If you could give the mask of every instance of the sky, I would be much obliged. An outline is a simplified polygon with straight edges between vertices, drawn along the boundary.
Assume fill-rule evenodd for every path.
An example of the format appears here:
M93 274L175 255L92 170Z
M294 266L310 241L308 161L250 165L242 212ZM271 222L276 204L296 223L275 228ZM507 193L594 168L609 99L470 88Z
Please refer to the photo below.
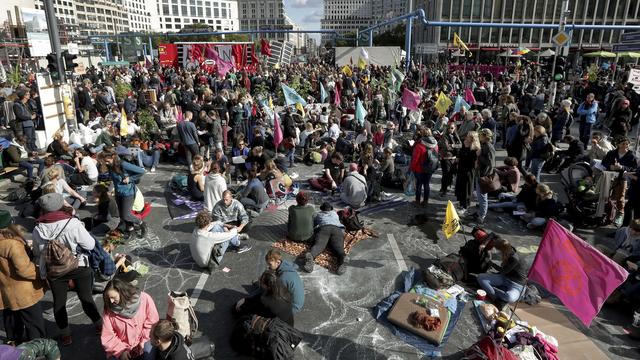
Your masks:
M306 30L315 30L320 29L320 21L323 15L323 0L285 0L285 12L294 22ZM318 42L320 38L320 34L310 34Z

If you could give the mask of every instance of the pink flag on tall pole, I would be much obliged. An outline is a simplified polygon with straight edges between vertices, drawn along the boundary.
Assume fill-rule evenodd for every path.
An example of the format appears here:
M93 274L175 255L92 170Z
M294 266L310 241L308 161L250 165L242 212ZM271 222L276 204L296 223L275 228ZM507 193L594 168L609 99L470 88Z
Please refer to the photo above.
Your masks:
M275 109L274 112L274 134L273 139L276 150L276 152L279 145L283 140L283 135L282 130L280 126L280 123L278 113Z
M341 101L341 95L339 90L338 87L335 87L334 90L335 91L334 102L336 106L340 105Z
M222 58L218 58L216 62L218 73L218 74L223 77L235 66L230 62L224 61Z
M466 88L464 97L465 101L471 105L474 105L476 102L475 96L470 88Z
M569 231L553 220L549 220L534 261L527 278L541 285L560 299L564 305L582 321L588 327L593 319L599 312L603 304L613 291L621 285L629 275L627 271L587 243Z
M420 95L416 93L411 91L407 88L405 86L402 96L402 105L407 108L411 110L417 110L419 106L421 99Z

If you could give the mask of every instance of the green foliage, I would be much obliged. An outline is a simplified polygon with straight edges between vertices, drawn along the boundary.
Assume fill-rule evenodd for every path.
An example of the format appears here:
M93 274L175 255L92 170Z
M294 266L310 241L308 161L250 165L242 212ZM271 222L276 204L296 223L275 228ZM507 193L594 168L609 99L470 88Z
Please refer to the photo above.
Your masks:
M336 41L336 47L346 47L355 46L355 40L337 39ZM351 38L355 38L356 37L356 33L350 32L343 35L345 37Z
M264 99L268 98L269 93L269 89L265 82L261 82L255 86L255 90L254 93L259 97L266 98Z
M19 84L23 82L22 72L21 69L20 65L16 65L13 69L9 74L7 78L7 82L12 86L10 87L16 88Z
M374 35L374 46L399 46L404 49L405 41L405 34L406 26L403 24L399 24L392 29L383 33L377 34L379 35Z
M126 98L128 93L132 91L132 87L131 84L120 81L115 84L115 86L114 91L116 96L116 100L118 103L123 102L125 98Z
M136 112L137 123L140 128L140 138L144 141L148 141L152 139L155 135L159 133L159 129L153 115L149 111L145 110L140 110Z

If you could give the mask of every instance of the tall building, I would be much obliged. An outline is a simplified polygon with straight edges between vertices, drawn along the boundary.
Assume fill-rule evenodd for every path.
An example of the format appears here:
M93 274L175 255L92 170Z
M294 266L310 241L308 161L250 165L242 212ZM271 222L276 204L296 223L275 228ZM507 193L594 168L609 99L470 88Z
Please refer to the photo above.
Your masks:
M234 31L239 29L238 12L238 2L229 0L155 0L156 4L156 9L159 19L159 26L162 31L178 31L193 24L198 23L205 24L215 31Z
M15 14L14 10L16 6L19 8L25 7L26 8L34 8L34 0L2 0L0 3L0 25L8 20L7 15L7 11L11 11L11 19L13 24L16 24Z
M284 0L238 0L240 24L240 30L292 30L294 26L291 20L286 17L284 10ZM282 33L263 34L265 38L282 41L289 40L289 35Z
M124 0L125 2L126 10L128 14L129 26L129 31L134 32L145 32L158 31L160 30L159 25L156 1L154 0Z
M374 22L373 7L375 0L324 0L324 16L321 22L321 30L334 30L341 34L354 33L359 29L370 26ZM322 42L328 41L333 35L322 34Z
M441 21L479 22L544 24L559 23L562 0L417 0L416 8L424 8L428 18ZM415 25L413 44L438 44L439 48L446 48L452 44L453 32L457 32L470 48L478 50L475 55L482 57L503 49L523 46L532 49L542 49L555 47L551 40L557 31L548 29L472 28L449 27L426 29L421 25ZM640 1L634 0L570 0L567 24L603 24L636 25L640 24L639 15ZM585 49L594 48L611 49L612 45L619 41L620 30L580 30L573 32L570 45L572 49Z
M80 29L80 24L78 20L75 5L76 4L75 0L69 0L63 1L57 0L55 3L54 9L57 19L61 43L64 44L70 41L75 41L80 34L79 27ZM32 2L31 7L38 9L44 10L43 0L36 0Z
M382 20L386 20L406 14L408 9L408 0L373 0L372 7L372 17L378 22Z

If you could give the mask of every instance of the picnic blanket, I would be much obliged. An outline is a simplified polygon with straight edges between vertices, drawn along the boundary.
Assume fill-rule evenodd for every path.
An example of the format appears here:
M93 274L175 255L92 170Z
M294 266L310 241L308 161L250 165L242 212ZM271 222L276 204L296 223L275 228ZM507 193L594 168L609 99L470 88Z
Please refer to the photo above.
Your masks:
M284 239L274 243L272 246L296 257L301 256L310 250L313 244L309 243L295 242L288 239ZM373 237L378 237L378 234L370 229L366 228L355 232L345 232L344 245L346 254L348 255L354 246L361 241ZM336 271L338 267L337 260L334 254L329 249L325 249L319 256L315 258L315 263L331 271Z
M392 324L387 320L387 316L397 299L404 293L408 292L418 283L419 275L415 268L412 268L403 274L403 282L400 288L379 302L373 309L373 314L375 319L382 324L388 327L399 338L423 352L425 356L433 358L441 356L441 352L453 331L459 319L466 304L463 300L458 300L456 311L451 314L450 320L440 345L434 345L425 339L421 337L411 333Z
M165 192L167 206L171 217L174 220L193 220L199 212L204 209L204 202L200 201L193 201L189 196L174 192Z

